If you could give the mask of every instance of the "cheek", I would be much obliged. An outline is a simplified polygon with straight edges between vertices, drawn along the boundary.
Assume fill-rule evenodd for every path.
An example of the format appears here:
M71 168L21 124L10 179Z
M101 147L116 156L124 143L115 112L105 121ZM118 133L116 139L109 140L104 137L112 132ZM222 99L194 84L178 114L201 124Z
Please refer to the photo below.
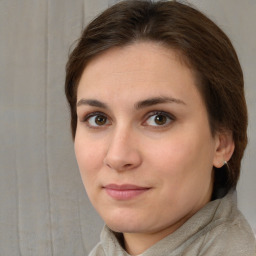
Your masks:
M164 140L158 141L154 146L148 147L147 153L150 164L152 166L165 177L171 177L174 182L172 183L176 184L177 180L181 178L181 182L185 181L187 176L195 176L195 173L200 175L200 172L205 173L206 169L211 170L212 163L213 153L212 139L208 136L199 136L195 133L186 131L186 132L177 133L169 137Z
M163 139L163 140L157 142L155 145L151 146L145 147L147 149L147 153L146 153L154 164L160 166L162 170L170 169L175 170L172 168L177 167L175 168L181 167L181 166L186 164L192 154L194 153L196 145L192 145L192 143L188 141L190 140L184 137L178 136L174 136L172 137Z
M101 167L103 162L103 158L102 147L95 145L95 143L91 143L88 141L82 140L77 137L74 145L76 158L82 179L85 187L87 188L89 184L94 184L95 179L97 174Z

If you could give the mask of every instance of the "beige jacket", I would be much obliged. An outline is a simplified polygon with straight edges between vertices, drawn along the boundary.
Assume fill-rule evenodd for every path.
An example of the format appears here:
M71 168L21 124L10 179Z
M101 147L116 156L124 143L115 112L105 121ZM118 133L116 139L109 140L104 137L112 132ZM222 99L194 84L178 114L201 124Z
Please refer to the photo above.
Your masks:
M241 212L237 209L235 192L229 192L224 198L215 200L210 202L200 210L177 230L154 245L142 254L139 256L225 256L256 256L256 245L255 238L251 229ZM102 232L100 242L88 256L129 256L120 245L114 233L106 226L105 226Z

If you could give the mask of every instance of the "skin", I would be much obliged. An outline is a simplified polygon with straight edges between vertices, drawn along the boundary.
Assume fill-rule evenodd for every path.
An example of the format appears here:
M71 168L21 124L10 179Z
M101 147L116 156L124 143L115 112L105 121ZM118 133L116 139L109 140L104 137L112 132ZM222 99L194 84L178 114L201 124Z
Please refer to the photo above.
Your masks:
M182 63L177 53L158 44L147 42L141 42L120 48L113 48L94 58L85 68L78 86L77 97L77 108L78 120L75 141L75 152L84 186L93 205L108 226L113 230L124 233L125 250L132 255L140 254L165 236L171 234L210 200L213 186L213 166L220 167L231 157L234 147L231 134L211 134L206 108L202 98L196 86L196 81L192 70ZM126 184L135 185L139 187L141 191L134 189L130 192L123 188L119 191L108 189L109 184L121 185Z

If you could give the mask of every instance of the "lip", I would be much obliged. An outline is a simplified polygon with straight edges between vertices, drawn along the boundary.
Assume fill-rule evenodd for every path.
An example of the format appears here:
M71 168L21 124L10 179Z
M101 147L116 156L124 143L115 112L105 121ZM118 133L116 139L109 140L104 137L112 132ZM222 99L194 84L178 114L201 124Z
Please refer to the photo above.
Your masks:
M114 184L109 184L105 186L103 186L103 188L110 197L117 200L130 200L135 198L143 194L149 190L151 188L147 187L143 187L131 184L124 184L120 185Z

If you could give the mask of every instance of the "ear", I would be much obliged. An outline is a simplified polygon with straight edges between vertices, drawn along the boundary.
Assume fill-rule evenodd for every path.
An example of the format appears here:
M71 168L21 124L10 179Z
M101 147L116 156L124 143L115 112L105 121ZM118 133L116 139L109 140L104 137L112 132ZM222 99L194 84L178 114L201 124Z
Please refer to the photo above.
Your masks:
M229 161L234 151L235 147L234 141L233 139L233 135L231 131L223 131L225 132L220 132L215 135L216 142L215 153L213 161L213 166L217 168L221 168L225 163Z

